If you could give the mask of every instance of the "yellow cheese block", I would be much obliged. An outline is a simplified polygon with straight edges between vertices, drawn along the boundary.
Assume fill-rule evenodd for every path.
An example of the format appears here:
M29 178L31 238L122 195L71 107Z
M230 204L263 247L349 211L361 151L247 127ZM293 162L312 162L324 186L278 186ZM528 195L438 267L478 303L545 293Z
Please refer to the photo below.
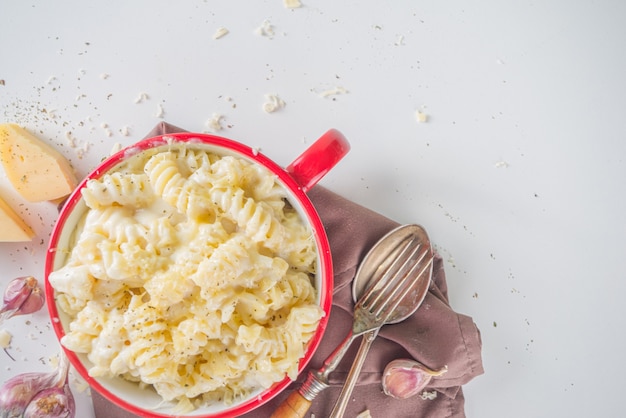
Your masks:
M32 230L13 210L1 197L0 200L0 242L16 242L29 241L33 238L34 234Z
M77 182L74 172L68 161L56 150L16 124L0 124L0 158L7 175L13 186L24 199L34 202L59 199L69 195L76 186Z

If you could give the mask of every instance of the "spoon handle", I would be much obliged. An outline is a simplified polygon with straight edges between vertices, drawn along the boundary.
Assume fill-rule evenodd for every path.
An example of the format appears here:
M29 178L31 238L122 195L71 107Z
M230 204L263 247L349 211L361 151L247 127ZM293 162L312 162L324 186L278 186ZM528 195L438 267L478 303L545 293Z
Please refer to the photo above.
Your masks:
M371 346L378 333L379 328L364 334L358 352L339 396L331 413L330 418L341 418L343 417L350 397L358 379L361 370Z

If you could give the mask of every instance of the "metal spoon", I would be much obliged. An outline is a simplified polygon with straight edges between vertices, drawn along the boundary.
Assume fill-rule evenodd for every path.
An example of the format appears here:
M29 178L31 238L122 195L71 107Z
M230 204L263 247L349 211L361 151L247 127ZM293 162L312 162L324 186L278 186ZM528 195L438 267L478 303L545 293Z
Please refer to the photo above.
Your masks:
M321 369L309 372L306 380L299 390L292 392L286 400L272 414L271 418L301 418L308 411L314 398L323 390L329 386L328 376L337 366L356 337L365 333L379 329L391 315L391 311L397 311L408 316L414 311L404 305L400 306L398 295L402 300L408 297L401 292L395 293L402 285L390 287L395 282L391 280L402 272L407 275L407 268L419 265L421 269L410 269L410 274L414 276L418 270L429 269L423 263L430 265L432 270L432 251L427 234L419 225L405 225L392 230L377 242L370 250L359 267L353 283L353 297L361 296L355 306L355 316L352 330L344 340L325 361ZM415 297L421 301L424 296L418 291ZM408 290L409 295L416 293L413 285Z
M431 282L433 253L427 233L424 229L416 225L409 225L400 228L400 232L404 232L409 240L418 239L423 250L415 253L415 257L407 260L407 265L395 272L390 272L396 276L388 281L393 284L395 296L388 301L394 308L381 310L381 315L387 315L383 323L379 327L364 334L359 350L350 371L339 397L331 413L330 418L339 418L343 417L350 396L354 388L368 352L382 325L398 323L408 318L418 309L426 295ZM369 286L369 282L353 282L353 298L356 299L363 291L363 287ZM389 264L390 260L380 260L380 268L384 268L385 263ZM397 251L405 251L405 247L399 245ZM377 260L373 260L368 265L375 265ZM376 272L369 273L370 278L374 276Z

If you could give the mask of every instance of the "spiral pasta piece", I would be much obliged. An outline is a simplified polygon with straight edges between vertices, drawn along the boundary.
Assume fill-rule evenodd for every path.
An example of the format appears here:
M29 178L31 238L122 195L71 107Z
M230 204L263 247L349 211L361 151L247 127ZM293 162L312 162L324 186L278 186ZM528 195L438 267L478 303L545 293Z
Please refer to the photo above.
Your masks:
M131 173L112 172L114 173L106 174L99 179L90 179L81 191L84 200L89 208L98 209L115 204L121 206L144 207L150 204L154 199L153 189L149 186L148 177L142 173L135 174Z

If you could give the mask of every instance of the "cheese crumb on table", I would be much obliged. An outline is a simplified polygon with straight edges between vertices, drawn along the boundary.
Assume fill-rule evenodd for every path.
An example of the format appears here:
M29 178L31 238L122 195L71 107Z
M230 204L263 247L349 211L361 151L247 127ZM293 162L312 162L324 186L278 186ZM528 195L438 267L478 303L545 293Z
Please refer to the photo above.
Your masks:
M422 111L421 110L417 110L415 116L416 114L416 118L419 123L426 123L428 120L428 115Z
M157 110L155 116L158 118L163 118L165 113L163 106L159 103L158 105L157 103Z
M134 103L138 104L144 101L149 99L149 98L148 94L142 92L142 93L139 94L135 100Z
M223 37L229 33L229 31L228 29L224 27L219 27L213 36L213 39L217 40Z
M215 113L214 113L211 118L206 121L205 124L208 129L212 132L217 132L222 130L223 128L221 124L223 117L222 115Z
M263 104L263 110L267 113L272 113L286 106L286 104L278 95L270 94L266 94L265 97L267 101Z
M433 391L425 391L420 395L421 399L426 400L433 400L437 398L437 393L434 389Z
M6 330L4 329L0 329L0 348L5 349L9 347L12 339L12 335Z
M274 26L270 24L269 20L264 20L262 24L256 29L255 33L260 36L267 37L271 39L274 35L275 34L274 30Z
M350 92L346 89L340 86L334 88L323 91L319 93L319 97L326 98L330 96L349 93Z
M291 9L296 8L300 8L302 5L300 1L298 0L283 0L283 3L285 7Z

